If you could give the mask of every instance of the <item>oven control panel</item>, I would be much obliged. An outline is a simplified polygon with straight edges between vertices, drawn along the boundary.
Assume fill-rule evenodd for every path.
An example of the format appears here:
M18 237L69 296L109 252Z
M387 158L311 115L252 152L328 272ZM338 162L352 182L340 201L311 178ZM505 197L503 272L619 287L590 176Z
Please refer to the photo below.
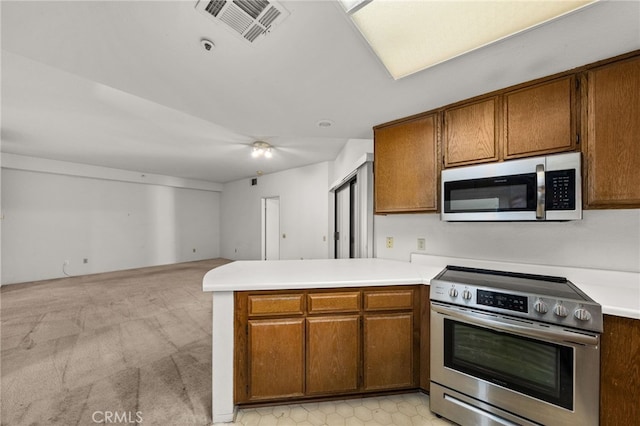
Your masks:
M562 278L467 268L450 266L430 281L430 300L516 317L574 328L602 332L602 313L601 306L583 294L569 282ZM556 286L561 287L566 295L572 289L575 297L559 297L547 289ZM546 294L535 291L523 291L525 288L529 290L539 288L548 292ZM535 280L541 281L540 286Z
M477 297L476 304L488 306L519 312L526 313L528 312L528 298L524 296L510 294L484 290L477 290Z
M515 316L571 327L601 331L602 327L601 312L598 306L590 306L576 301L562 300L532 294L526 295L501 292L483 288L475 288L471 286L431 282L430 299L462 306L473 307L493 312L510 313Z

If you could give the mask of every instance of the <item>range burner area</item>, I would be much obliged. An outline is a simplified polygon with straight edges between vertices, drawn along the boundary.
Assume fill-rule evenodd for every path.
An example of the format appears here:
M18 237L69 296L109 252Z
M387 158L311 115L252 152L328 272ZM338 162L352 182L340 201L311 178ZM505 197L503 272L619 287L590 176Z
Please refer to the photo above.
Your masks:
M452 266L448 266L430 281L431 308L431 373L430 402L432 411L462 425L563 425L568 424L597 425L599 417L599 380L600 334L602 330L602 307L564 277L558 277Z
M602 315L601 306L590 298L564 277L558 277L453 266L447 266L441 273L431 280L430 296L432 300L494 312L580 329L602 332Z

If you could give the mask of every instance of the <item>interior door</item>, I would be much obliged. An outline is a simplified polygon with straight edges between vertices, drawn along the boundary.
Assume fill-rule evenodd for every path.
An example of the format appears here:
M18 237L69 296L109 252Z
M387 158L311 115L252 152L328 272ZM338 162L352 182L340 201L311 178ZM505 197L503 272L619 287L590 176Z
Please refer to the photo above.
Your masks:
M351 188L349 184L347 184L338 189L335 194L336 205L335 206L336 212L335 231L335 258L350 258L351 222Z
M263 198L263 260L280 260L280 205L278 197Z

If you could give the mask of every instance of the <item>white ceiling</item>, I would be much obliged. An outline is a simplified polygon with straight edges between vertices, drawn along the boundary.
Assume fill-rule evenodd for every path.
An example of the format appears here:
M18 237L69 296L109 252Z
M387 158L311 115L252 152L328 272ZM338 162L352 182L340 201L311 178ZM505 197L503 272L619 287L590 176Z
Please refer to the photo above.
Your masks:
M494 90L640 48L640 1L604 1L537 28L394 82L336 2L326 1L280 1L292 14L262 42L251 46L195 9L196 0L182 1L29 1L1 1L2 25L2 152L54 159L221 183L256 175L334 159L349 138L372 138L372 126ZM277 150L272 160L250 158L249 143L261 138L275 145ZM204 36L217 45L210 54L199 45ZM315 124L323 118L335 122L331 128L320 128Z

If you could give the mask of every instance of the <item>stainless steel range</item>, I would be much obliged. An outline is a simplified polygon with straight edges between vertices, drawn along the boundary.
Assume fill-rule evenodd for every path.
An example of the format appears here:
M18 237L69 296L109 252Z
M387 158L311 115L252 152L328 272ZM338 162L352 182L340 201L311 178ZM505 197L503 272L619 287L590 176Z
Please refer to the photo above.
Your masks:
M597 425L599 421L599 391L600 335L602 331L602 308L565 278L448 266L430 282L431 316L431 370L430 403L433 412L462 425Z

